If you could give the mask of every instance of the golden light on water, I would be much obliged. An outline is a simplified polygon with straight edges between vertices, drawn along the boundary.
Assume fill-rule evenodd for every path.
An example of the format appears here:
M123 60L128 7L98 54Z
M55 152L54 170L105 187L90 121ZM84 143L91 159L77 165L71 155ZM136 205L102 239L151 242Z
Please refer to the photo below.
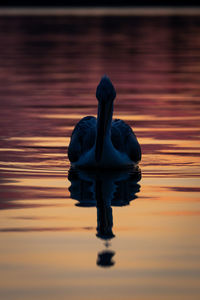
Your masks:
M0 206L0 296L3 300L62 299L111 299L197 300L200 294L199 283L200 268L199 261L199 246L200 184L200 144L199 125L200 87L199 64L200 29L198 16L133 16L128 17L102 16L91 17L53 16L25 18L18 16L8 18L0 16L0 62L1 94L0 129L1 133L0 166L1 175L0 180L1 199ZM68 175L70 165L67 155L67 149L74 126L85 115L96 116L97 106L94 92L103 73L108 74L116 87L117 95L113 117L125 120L134 130L142 147L141 176L131 178L116 174L105 174L100 178L106 187L103 193L113 192L116 198L111 201L114 237L108 242L98 237L99 211L94 198L95 180L91 174ZM112 191L113 186L117 186L116 191Z

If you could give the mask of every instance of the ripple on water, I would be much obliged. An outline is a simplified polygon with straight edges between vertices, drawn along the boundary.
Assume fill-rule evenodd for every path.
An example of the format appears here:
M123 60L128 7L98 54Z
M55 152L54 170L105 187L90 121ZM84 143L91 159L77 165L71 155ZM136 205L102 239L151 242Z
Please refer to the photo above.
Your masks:
M0 289L4 300L13 298L20 299L83 299L84 294L95 300L106 298L131 300L133 294L138 299L199 300L199 242L198 238L200 158L199 112L200 100L199 55L200 29L198 16L127 17L45 17L31 18L13 17L0 19L0 94L1 98L0 121L0 190L1 194L0 209L0 230L1 234L0 253ZM123 119L131 125L141 145L143 156L140 165L142 176L138 180L117 174L74 176L72 180L68 179L69 161L67 157L67 149L74 126L84 115L96 115L95 89L100 78L105 72L110 76L117 90L114 117ZM106 194L112 206L102 208L95 202ZM105 237L109 230L113 238L108 242ZM103 237L103 229L105 245L98 237ZM104 227L104 218L108 226Z

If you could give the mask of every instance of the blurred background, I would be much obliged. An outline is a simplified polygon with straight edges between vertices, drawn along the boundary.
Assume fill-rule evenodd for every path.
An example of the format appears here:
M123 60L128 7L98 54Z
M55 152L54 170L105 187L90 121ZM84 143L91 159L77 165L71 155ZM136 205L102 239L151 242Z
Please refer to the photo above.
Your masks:
M28 2L35 7L29 10L19 0L17 9L12 1L1 2L0 13L0 169L1 173L0 180L0 297L5 300L40 299L144 299L199 299L199 218L200 136L199 132L200 80L200 12L195 1L190 1L190 7L181 5L176 1L135 1L134 6L116 9L113 5L123 5L118 1L95 1L93 9L89 8L91 1L56 2L40 3L43 8L37 6L38 1ZM123 119L133 128L141 145L143 156L140 165L141 172L137 176L127 173L90 174L86 173L68 174L70 167L67 150L72 130L77 122L86 115L96 115L97 103L95 96L97 84L104 73L110 77L117 91L113 117ZM107 207L97 207L98 198L95 192L97 176L102 183L102 193ZM108 229L103 219L106 210ZM83 7L68 9L76 4ZM97 8L101 4L110 8ZM105 227L109 234L105 239ZM131 6L128 0L122 3Z

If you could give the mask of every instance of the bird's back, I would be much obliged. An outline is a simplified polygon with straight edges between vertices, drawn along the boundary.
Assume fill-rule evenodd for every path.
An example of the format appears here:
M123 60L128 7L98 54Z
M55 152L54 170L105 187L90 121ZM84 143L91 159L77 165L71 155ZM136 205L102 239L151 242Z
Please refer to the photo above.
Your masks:
M82 118L77 124L72 133L71 140L68 149L68 155L69 159L71 162L75 162L79 160L80 156L84 153L90 150L94 145L96 137L96 125L97 121L95 117L91 116L89 116Z
M111 134L111 140L114 147L119 151L123 153L126 153L130 159L134 162L139 162L141 159L141 149L136 137L131 127L122 120L118 119L116 119L112 121Z

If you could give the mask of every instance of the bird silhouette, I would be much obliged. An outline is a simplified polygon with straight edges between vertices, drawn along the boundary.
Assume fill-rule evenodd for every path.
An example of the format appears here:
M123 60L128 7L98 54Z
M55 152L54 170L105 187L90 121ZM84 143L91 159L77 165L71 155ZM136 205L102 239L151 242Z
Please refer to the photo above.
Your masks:
M116 96L116 91L109 78L105 74L101 80L98 86L97 85L96 95L98 102L98 109L97 118L90 116L85 117L78 122L73 131L68 149L68 156L72 166L83 168L104 168L117 169L130 167L138 163L141 159L141 149L137 139L131 127L122 120L118 119L112 120L113 112L113 103Z

